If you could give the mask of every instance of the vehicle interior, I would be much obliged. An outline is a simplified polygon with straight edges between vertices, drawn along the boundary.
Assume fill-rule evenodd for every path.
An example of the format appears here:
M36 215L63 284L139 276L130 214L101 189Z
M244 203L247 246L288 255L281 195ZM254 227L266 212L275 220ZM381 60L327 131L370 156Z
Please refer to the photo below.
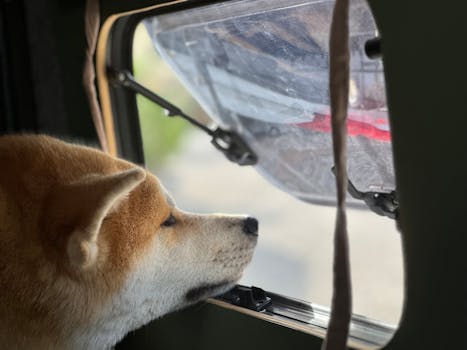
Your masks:
M250 201L251 209L270 213L264 228L272 234L261 231L257 262L232 291L161 318L126 336L115 349L320 349L330 321L332 235L336 198L329 88L329 34L334 0L185 0L165 1L143 0L95 0L92 25L86 1L8 0L1 2L0 59L0 134L42 133L106 149L108 153L142 165L166 177L169 189L191 197L184 204L188 209L217 210L216 203L238 201L240 210ZM398 0L350 0L349 25L350 72L347 151L349 235L366 244L350 242L354 280L354 306L347 343L350 349L467 349L467 277L465 216L467 189L467 150L465 98L467 94L467 49L461 44L467 35L465 3L405 2ZM326 277L310 279L324 268L313 258L326 245ZM202 205L194 188L206 185L214 198ZM281 197L267 197L257 189L264 184L281 193ZM235 187L252 168L258 182L245 182L245 187ZM88 76L91 82L83 85L83 68L87 58L93 66ZM326 212L329 218L326 229L314 220ZM379 305L383 311L370 311L370 303ZM229 164L221 176L217 164ZM171 172L156 164L173 164ZM185 146L186 154L172 151ZM206 157L216 159L216 164L202 160ZM301 204L289 204L288 197ZM96 107L102 115L96 120ZM173 78L164 78L168 70ZM313 292L305 291L313 283Z

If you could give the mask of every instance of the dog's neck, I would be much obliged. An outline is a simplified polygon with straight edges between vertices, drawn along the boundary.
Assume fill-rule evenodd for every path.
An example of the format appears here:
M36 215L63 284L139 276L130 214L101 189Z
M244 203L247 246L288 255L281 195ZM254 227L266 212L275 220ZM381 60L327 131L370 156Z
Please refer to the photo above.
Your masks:
M170 312L188 305L189 303L184 304L180 302L180 297L177 292L159 288L168 284L171 278L169 274L160 273L156 283L155 278L150 275L154 273L150 267L156 262L152 261L152 264L144 264L147 268L140 268L129 278L119 294L114 296L107 306L101 311L99 319L88 325L84 328L75 330L70 337L70 342L67 348L74 349L110 349L116 344L129 332L135 330L153 320L157 319ZM180 285L178 290L183 290L183 285Z

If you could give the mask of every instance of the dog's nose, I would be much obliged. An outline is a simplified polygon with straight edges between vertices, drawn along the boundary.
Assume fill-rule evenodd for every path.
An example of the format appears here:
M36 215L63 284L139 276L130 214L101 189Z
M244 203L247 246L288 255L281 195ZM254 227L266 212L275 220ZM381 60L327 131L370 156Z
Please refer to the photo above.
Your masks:
M243 232L246 234L256 236L258 235L258 220L252 217L249 217L245 219L243 223Z

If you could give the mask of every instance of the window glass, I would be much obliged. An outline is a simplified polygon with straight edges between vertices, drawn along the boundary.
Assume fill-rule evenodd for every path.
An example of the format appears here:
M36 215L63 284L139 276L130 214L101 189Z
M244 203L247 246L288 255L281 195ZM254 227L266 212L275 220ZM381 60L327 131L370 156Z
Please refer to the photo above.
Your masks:
M179 76L208 113L218 122L242 135L259 157L258 170L277 186L301 199L316 203L335 201L330 120L328 81L328 51L329 31L334 1L293 0L266 2L259 0L242 0L153 17L144 21L157 50ZM382 61L368 59L364 52L364 42L376 35L376 28L365 0L351 1L350 22L351 76L348 124L348 176L359 191L391 192L394 188L390 136L385 99Z
M251 167L240 167L231 163L209 144L209 137L187 125L184 121L166 117L161 109L141 97L137 97L147 166L154 171L176 199L178 206L183 209L198 212L246 213L258 217L260 224L260 240L252 263L246 271L241 283L258 286L264 289L324 305L330 305L332 289L332 244L335 215L334 207L306 203L295 198L317 202L316 198L332 198L333 187L328 184L322 192L303 187L291 192L292 183L283 182L279 187L285 189L287 193L270 184ZM377 215L362 207L349 210L349 223L354 303L354 312L393 324L398 322L402 306L402 261L399 235L392 220ZM157 54L150 36L154 34L147 21L137 28L134 44L134 67L136 79L180 107L190 115L208 123L209 119L204 109L218 117L216 122L226 124L227 119L219 117L198 94L208 94L202 89L195 90L195 95L202 104L202 109L174 75L174 66L169 67ZM383 169L373 182L379 190L394 189L384 96L381 92L381 67L372 67L372 76L377 69L379 76L371 78L361 74L360 79L374 82L375 86L362 92L358 87L361 81L353 80L353 115L362 117L364 128L373 130L383 138L364 137L359 139L360 144L378 144L376 151L366 163L366 173L373 174L376 169ZM272 125L278 127L280 134L288 135L280 143L293 146L302 131L310 133L310 127L295 124L314 123L318 104L307 106L308 99L298 87L304 82L297 81L290 100L280 101L285 115L293 115L294 98L302 103L290 125L269 120L266 130ZM313 143L318 169L329 169L333 165L328 161L323 165L320 154L329 157L328 140L321 154ZM254 113L254 102L267 97L268 92L252 89L257 92L244 113ZM325 118L328 114L325 91L320 93L319 114ZM306 136L321 134L330 137L326 120L316 129ZM367 178L357 181L360 190L376 189ZM265 128L260 119L248 118L240 122L240 127L246 123L260 123L260 131ZM357 165L361 157L369 157L365 148L353 148L361 153L354 156ZM301 174L296 168L290 171L297 176L303 176L307 185L314 174ZM292 148L286 158L299 158L299 152ZM237 96L236 104L248 97L245 92ZM327 73L315 75L320 82L326 79ZM233 85L238 83L235 76L226 78ZM282 179L268 177L276 186ZM246 90L249 82L242 82L240 90ZM250 141L261 137L252 131ZM185 86L193 87L187 80L182 78ZM313 111L312 121L299 118L309 118ZM273 152L277 143L268 148ZM295 79L291 72L289 81ZM259 87L266 85L257 81ZM244 117L236 115L235 120ZM314 195L312 201L307 195ZM271 91L280 94L284 91ZM365 130L356 128L359 133ZM301 150L306 153L310 148ZM321 178L333 178L328 175ZM368 96L373 96L373 103Z

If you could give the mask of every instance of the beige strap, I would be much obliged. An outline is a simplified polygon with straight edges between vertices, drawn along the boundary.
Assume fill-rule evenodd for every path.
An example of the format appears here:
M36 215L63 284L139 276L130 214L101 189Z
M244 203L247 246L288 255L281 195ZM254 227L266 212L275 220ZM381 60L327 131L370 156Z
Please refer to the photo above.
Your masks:
M100 15L99 0L86 0L85 19L85 32L87 44L87 47L85 55L85 62L83 70L83 84L88 100L92 117L101 148L103 151L108 152L108 147L101 109L97 95L95 83L95 68L93 59L95 54L100 24Z
M330 88L333 146L336 175L337 197L337 212L334 241L333 294L331 309L331 315L327 333L322 349L329 350L342 350L346 348L352 311L351 282L345 200L347 189L346 155L347 141L347 116L349 85L349 31L348 24L349 0L336 0L331 26L330 43Z

